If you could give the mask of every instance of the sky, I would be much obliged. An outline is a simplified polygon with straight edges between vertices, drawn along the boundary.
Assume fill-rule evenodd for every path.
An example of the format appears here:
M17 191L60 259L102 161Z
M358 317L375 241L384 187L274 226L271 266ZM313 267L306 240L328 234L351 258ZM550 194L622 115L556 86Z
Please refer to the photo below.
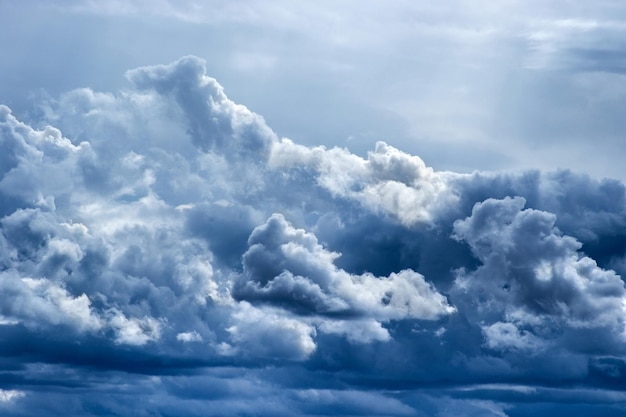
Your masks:
M620 1L354 1L178 1L0 0L0 333L0 415L7 416L460 416L612 416L626 414L626 175L623 143L626 132L626 4Z

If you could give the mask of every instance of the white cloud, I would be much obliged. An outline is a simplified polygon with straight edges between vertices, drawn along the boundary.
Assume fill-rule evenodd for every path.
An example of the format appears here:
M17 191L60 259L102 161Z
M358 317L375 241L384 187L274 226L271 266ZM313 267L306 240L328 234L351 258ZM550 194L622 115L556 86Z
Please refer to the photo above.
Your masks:
M233 342L242 352L246 356L261 358L275 358L298 361L307 359L317 348L314 338L316 334L315 328L303 321L284 315L280 310L257 308L246 302L241 302L233 314L234 324L227 329Z
M388 342L391 338L389 332L378 321L370 319L344 320L335 320L319 319L317 326L321 332L330 334L345 335L348 341L355 343L370 343L374 341Z
M26 394L22 391L16 390L8 390L0 389L0 403L9 403L21 398L25 397Z
M317 182L334 195L355 199L373 210L391 215L407 226L419 223L427 223L432 222L436 214L455 202L456 197L446 184L445 177L426 166L419 157L404 153L383 142L378 142L374 151L368 153L367 159L363 159L343 149L335 148L328 150L320 147L310 148L296 144L286 139L274 144L269 164L277 169L307 169L311 170Z
M79 331L98 331L103 325L101 319L93 312L89 298L84 294L74 297L64 288L45 279L22 278L13 270L0 272L2 282L0 292L6 301L2 307L2 315L5 322L10 323L19 322L29 327L42 328L52 325L64 325Z
M483 327L482 330L485 336L487 348L499 350L519 350L527 352L531 354L545 348L545 343L538 337L527 331L518 329L514 323L498 322Z
M177 334L176 337L177 340L185 343L194 342L200 342L203 340L201 336L195 331L191 331L193 332L182 332Z
M113 328L116 334L115 339L115 343L139 346L144 345L149 342L158 341L161 335L162 323L158 320L151 317L133 318L126 317L119 311L113 310L109 312L108 323L111 328Z

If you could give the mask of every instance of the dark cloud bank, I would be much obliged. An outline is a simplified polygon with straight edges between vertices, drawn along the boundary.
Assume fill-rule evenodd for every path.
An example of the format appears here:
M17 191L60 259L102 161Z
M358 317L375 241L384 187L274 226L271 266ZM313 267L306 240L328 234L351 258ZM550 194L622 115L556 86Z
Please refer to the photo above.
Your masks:
M321 415L430 416L619 415L626 413L626 291L621 277L626 273L626 196L624 183L565 171L461 174L433 171L421 159L381 142L364 158L339 148L309 148L277 136L260 116L229 100L218 83L204 73L204 61L189 56L171 64L139 68L126 73L132 88L112 94L76 89L41 105L39 116L27 124L0 105L0 414L4 416L91 416Z

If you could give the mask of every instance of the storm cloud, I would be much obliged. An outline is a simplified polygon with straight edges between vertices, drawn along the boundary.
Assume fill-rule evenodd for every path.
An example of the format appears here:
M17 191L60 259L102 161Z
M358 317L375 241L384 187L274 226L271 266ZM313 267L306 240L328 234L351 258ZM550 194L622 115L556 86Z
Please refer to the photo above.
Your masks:
M172 63L128 70L129 88L111 93L78 88L42 102L38 120L22 121L6 106L0 106L0 411L7 416L46 415L403 415L509 416L562 412L574 401L591 416L625 412L626 291L622 277L626 270L626 188L622 182L568 171L476 172L470 174L435 170L420 158L381 141L363 156L338 147L307 146L277 135L258 114L229 99L218 81L206 74L206 62L188 55Z

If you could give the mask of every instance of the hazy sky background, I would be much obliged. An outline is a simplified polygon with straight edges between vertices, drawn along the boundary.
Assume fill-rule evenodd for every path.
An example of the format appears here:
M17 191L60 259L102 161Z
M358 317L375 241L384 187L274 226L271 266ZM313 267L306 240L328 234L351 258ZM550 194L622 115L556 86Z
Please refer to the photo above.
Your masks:
M626 415L626 173L623 142L626 131L626 4L619 1L448 1L319 1L314 3L273 1L0 1L0 334L0 416L413 416L428 417L611 416Z
M361 155L380 139L419 156L436 168L470 172L477 169L570 168L595 175L626 179L621 162L626 121L623 110L626 99L624 48L626 6L621 1L454 1L438 2L394 1L321 1L297 5L282 1L66 1L1 2L1 36L5 58L0 65L2 100L23 115L34 103L28 98L43 91L54 96L73 88L86 87L106 91L129 87L122 74L129 68L172 61L190 53L207 59L207 73L219 80L232 98L264 116L279 135L297 139L300 143L345 146Z

